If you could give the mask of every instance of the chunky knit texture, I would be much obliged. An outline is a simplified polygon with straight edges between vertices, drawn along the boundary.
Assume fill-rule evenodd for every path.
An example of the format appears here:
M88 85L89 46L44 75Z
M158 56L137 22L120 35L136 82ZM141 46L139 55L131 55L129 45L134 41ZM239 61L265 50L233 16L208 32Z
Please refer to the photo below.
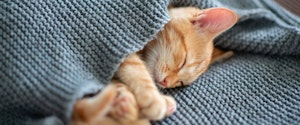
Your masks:
M225 62L212 65L207 72L200 77L194 84L187 87L168 90L163 90L164 93L174 96L178 103L178 110L174 115L164 120L152 124L253 124L300 124L300 19L283 9L271 0L175 0L171 1L159 0L151 0L143 1L137 0L123 1L119 0L63 1L19 1L1 0L0 5L0 111L0 124L4 125L17 124L15 125L27 124L48 125L69 124L73 106L76 100L86 94L90 94L100 90L110 79L118 66L127 55L140 49L160 31L169 19L167 8L169 2L177 6L196 6L202 8L216 7L220 6L231 8L239 14L240 20L238 24L215 40L216 47L235 50L237 54Z

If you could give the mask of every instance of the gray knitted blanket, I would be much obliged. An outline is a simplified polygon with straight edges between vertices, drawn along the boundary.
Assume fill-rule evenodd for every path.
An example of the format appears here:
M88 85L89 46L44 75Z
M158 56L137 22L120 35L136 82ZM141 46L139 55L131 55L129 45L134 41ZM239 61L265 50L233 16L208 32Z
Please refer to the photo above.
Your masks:
M76 1L54 0L33 1L29 0L0 0L0 125L43 124L47 125L70 124L72 107L76 100L86 94L90 94L100 90L110 79L120 63L127 55L140 49L166 24L169 19L167 12L167 7L170 3L176 6L196 6L200 8L216 7L220 6L230 8L236 11L240 17L238 24L215 40L215 45L222 48L237 51L234 57L222 63L215 64L192 85L182 88L163 90L164 93L174 96L178 103L178 111L173 115L162 121L152 123L155 124L177 124L181 125L196 124L300 124L300 19L285 10L271 0L146 0L104 0Z

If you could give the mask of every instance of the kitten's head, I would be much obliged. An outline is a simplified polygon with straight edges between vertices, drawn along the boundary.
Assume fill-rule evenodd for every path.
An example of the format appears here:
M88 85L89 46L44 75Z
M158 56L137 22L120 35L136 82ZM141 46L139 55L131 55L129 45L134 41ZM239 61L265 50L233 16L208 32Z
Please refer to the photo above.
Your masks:
M169 88L186 85L190 84L202 74L208 67L210 63L212 55L213 49L213 39L218 35L233 26L237 21L237 15L232 11L228 9L222 8L214 8L202 10L190 7L183 8L175 8L168 10L171 17L171 21L165 26L163 30L159 32L157 38L147 44L144 50L144 59L152 77L156 83L160 86L164 88Z

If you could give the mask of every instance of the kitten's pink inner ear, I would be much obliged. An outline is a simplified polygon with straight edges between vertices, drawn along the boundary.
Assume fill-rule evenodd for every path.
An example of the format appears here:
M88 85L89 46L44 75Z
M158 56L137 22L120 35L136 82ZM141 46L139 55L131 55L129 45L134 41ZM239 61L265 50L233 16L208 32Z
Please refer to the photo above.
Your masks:
M237 22L238 18L237 14L231 10L224 8L213 8L209 9L201 10L201 11L197 13L196 17L192 20L193 25L195 25L199 27L200 29L204 29L209 31L212 33L220 33L228 29L234 25Z

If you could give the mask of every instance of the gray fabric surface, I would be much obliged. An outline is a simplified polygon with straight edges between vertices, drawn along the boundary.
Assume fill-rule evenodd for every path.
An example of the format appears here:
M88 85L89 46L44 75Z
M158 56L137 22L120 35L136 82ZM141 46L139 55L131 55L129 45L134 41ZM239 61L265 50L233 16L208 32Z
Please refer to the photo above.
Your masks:
M100 1L15 1L4 0L0 2L0 82L0 124L54 124L69 124L73 103L85 94L94 93L103 87L111 77L122 60L129 54L142 48L163 26L169 19L167 12L168 1L159 0L137 1L106 0ZM239 23L230 30L216 39L216 45L222 48L235 50L237 55L223 63L215 64L192 85L187 87L168 90L163 90L163 92L174 96L178 102L178 111L173 115L165 120L152 123L156 124L274 124L300 124L300 19L284 10L273 1L269 0L175 0L170 2L176 6L186 6L190 5L204 8L221 6L230 8L236 11L240 17Z

